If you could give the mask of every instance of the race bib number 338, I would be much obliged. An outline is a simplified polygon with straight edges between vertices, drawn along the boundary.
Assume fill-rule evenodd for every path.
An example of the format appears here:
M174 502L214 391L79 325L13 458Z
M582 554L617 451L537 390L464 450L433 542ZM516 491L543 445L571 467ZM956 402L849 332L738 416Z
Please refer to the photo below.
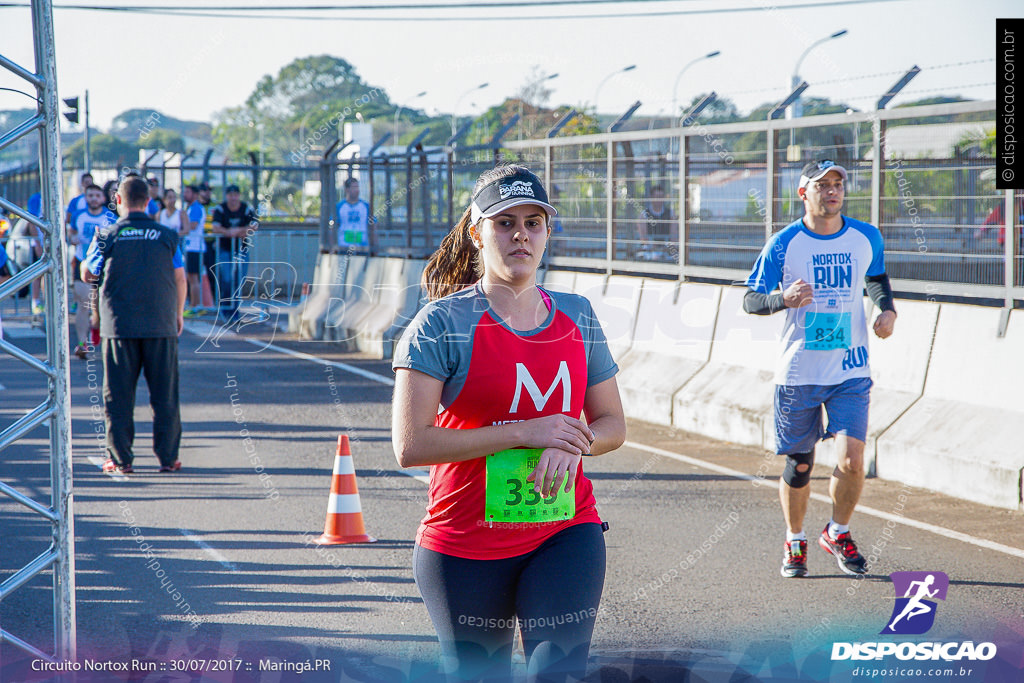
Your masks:
M572 519L575 515L575 490L566 493L564 477L558 490L553 492L550 498L542 498L540 492L534 490L534 483L526 480L537 464L543 449L510 449L486 456L485 521L494 522L540 523Z

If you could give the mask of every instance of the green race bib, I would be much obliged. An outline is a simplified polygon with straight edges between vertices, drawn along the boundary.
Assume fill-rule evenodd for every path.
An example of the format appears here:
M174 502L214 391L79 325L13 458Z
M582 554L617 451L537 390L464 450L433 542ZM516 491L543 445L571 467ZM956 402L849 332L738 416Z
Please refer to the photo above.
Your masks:
M809 350L825 350L846 349L850 347L851 341L851 316L850 312L836 313L817 312L809 311L805 315L804 323L805 339L805 348Z
M353 230L344 230L343 235L345 243L351 245L361 245L363 241L363 234L361 231Z
M544 449L510 449L486 456L485 522L539 523L571 519L575 516L575 489L566 494L564 477L559 488L550 498L544 499L534 488L534 482L525 481L536 465Z

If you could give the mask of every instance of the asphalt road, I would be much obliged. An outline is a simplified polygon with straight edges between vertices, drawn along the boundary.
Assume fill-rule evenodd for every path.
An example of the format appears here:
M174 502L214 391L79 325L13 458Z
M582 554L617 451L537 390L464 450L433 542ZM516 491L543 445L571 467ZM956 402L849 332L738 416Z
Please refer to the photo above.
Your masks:
M264 327L243 339L228 334L212 345L201 322L181 337L182 472L160 475L150 449L151 421L144 382L139 386L135 474L127 478L104 475L95 414L101 365L77 361L72 365L78 634L78 659L157 671L81 673L78 680L372 681L432 680L439 648L411 575L412 540L425 503L426 483L398 469L390 447L390 365L320 343L301 343ZM817 547L810 548L810 578L786 581L778 575L784 537L775 482L783 463L752 449L633 421L624 448L585 463L608 531L607 579L593 644L593 680L786 681L918 680L917 668L939 671L930 681L1024 681L1024 527L1021 513L998 510L879 480L869 480L857 517L852 532L872 564L867 578L848 577ZM926 571L947 573L951 585L928 634L901 637L908 642L994 642L999 653L988 662L830 661L833 643L893 640L877 634L889 622L894 600L893 571ZM319 548L309 542L322 532L337 437L342 432L350 436L366 527L376 544ZM0 603L0 627L52 652L50 575L45 573ZM47 548L50 528L6 498L0 501L0 581ZM44 430L37 430L0 454L0 479L40 498L49 494ZM1 357L0 426L5 426L44 398L40 379L14 359ZM56 673L32 672L32 658L8 644L1 644L1 680L56 680ZM814 472L807 531L813 539L829 517L826 470ZM5 320L18 346L41 355L44 340ZM901 670L872 678L855 674L858 666ZM318 661L331 671L295 672ZM259 670L284 663L291 671Z

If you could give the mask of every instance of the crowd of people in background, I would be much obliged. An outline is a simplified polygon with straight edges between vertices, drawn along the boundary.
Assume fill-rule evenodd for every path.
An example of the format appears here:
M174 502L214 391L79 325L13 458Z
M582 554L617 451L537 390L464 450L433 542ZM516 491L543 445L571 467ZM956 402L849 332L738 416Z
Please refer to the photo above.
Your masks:
M185 184L182 189L182 205L178 207L178 193L174 188L162 187L157 176L146 178L148 196L144 212L149 219L173 231L178 237L178 246L185 268L188 294L184 317L189 318L206 314L228 316L235 314L238 307L237 289L246 276L254 235L260 225L254 207L241 200L240 188L234 184L226 186L223 203L214 206L211 187L206 183ZM70 311L75 317L75 355L83 360L89 358L89 348L99 346L101 323L95 301L95 291L79 277L81 264L98 231L121 222L126 215L117 202L118 180L110 180L102 186L95 185L92 174L85 172L79 178L80 192L69 201L64 216L71 256L69 274L71 293ZM23 269L40 256L42 240L37 228L26 223L22 229L32 241L17 247L17 262ZM37 283L33 283L33 314L43 314L43 306Z

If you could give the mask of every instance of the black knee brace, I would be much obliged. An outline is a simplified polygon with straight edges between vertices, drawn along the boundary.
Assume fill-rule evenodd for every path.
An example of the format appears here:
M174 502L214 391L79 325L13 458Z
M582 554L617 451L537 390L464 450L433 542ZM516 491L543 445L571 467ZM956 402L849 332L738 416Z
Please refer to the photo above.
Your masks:
M804 488L809 482L814 460L814 450L807 453L788 454L786 457L786 465L782 477L786 484L793 488ZM797 465L807 465L806 471L802 472L797 470Z

